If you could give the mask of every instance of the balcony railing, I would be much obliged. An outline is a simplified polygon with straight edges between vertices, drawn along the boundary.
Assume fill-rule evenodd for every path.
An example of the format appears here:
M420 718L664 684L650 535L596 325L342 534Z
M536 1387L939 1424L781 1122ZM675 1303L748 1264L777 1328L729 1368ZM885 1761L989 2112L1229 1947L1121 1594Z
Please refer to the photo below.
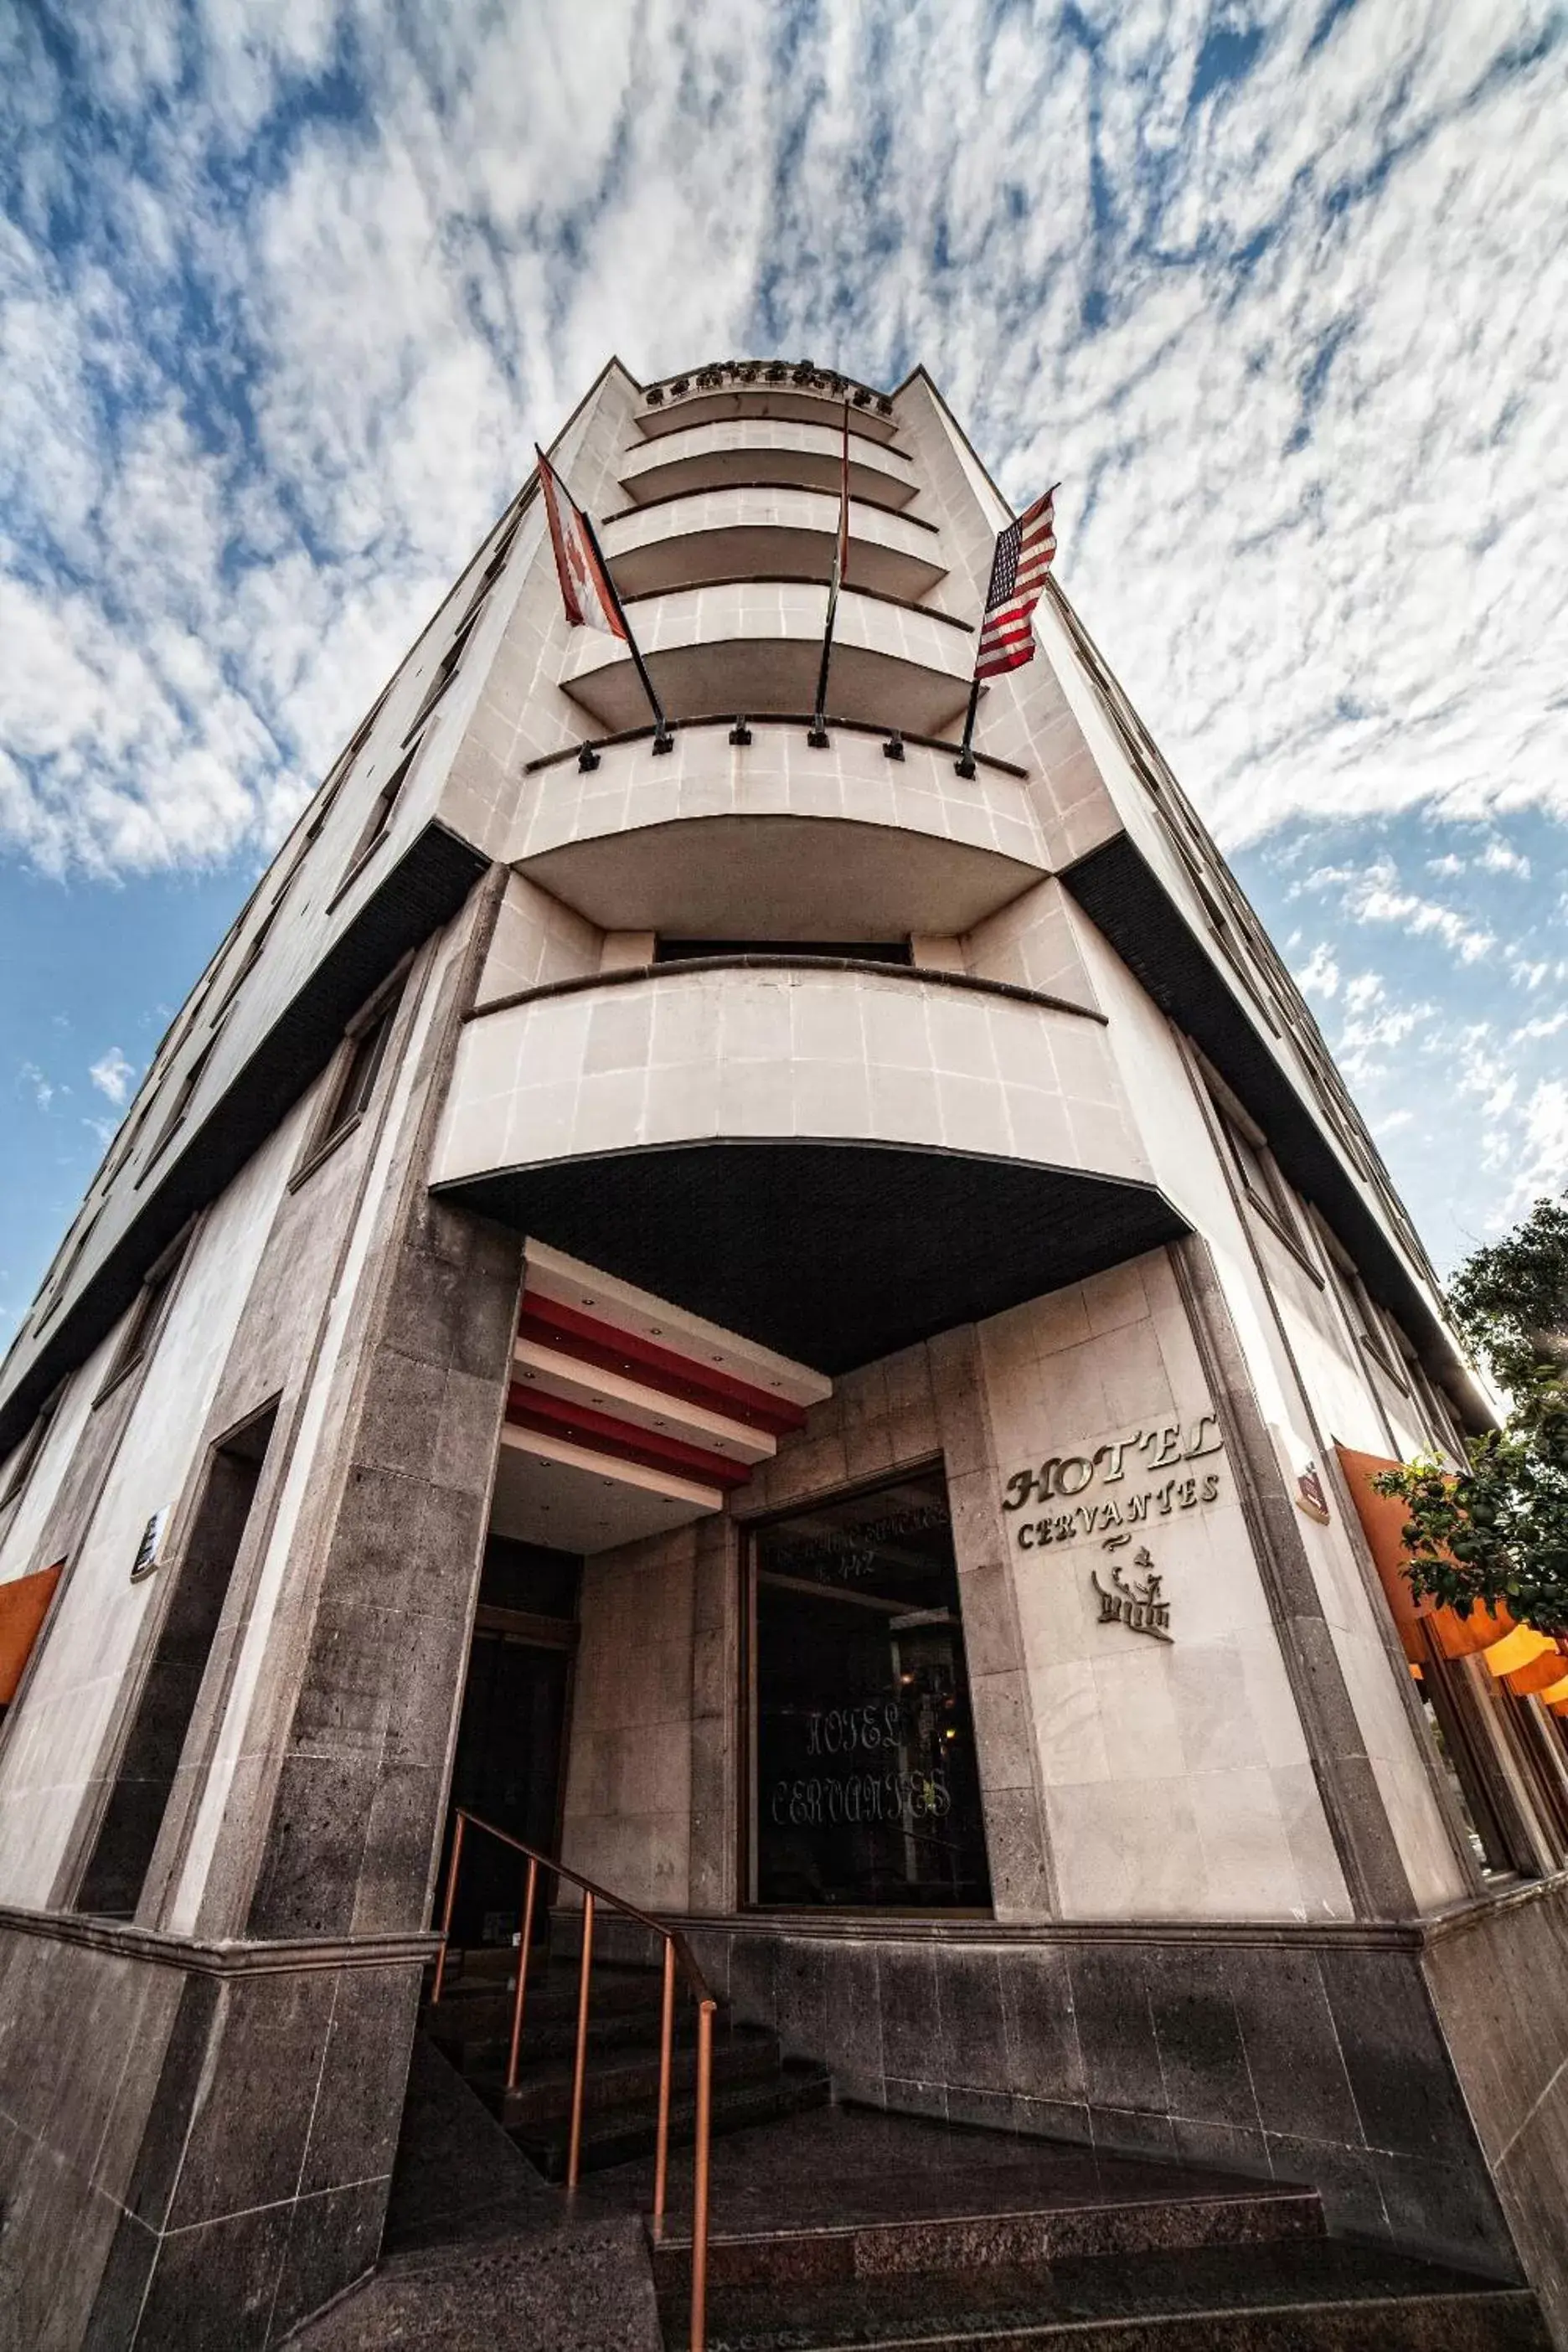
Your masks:
M601 1903L635 1921L663 1941L663 1971L653 2220L657 2230L663 2223L667 2201L677 1975L683 1976L697 2004L697 2029L689 2352L705 2352L713 2027L717 2003L682 1934L465 1808L457 1812L431 2001L437 2006L443 1994L449 1936L466 1832L470 1827L512 1849L526 1859L523 1909L506 2076L507 2092L516 2087L525 2011L531 1947L541 1872L565 1879L583 1893L583 1924L566 2179L568 2191L576 2189L580 2173L590 2011L595 1908Z

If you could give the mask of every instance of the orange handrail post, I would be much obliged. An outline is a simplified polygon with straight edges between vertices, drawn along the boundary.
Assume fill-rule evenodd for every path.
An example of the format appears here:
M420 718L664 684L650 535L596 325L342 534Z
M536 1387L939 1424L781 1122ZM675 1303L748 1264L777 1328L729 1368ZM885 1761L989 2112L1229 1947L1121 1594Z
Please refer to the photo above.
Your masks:
M603 1902L659 1937L663 1946L660 2082L655 2183L655 2224L663 2223L668 2196L668 2157L673 2076L674 2008L678 1969L687 1979L698 2002L690 2323L690 2352L705 2352L706 2332L713 2027L717 2004L682 1933L476 1814L457 1807L451 1859L446 1886L432 2004L441 1998L465 1832L469 1824L524 1855L528 1866L507 2075L507 2090L515 2089L540 1872L568 1881L583 1894L583 1933L566 2186L574 2190L580 2176L591 1992L591 1974L596 1905Z
M654 2216L656 2226L663 2222L667 2200L668 2139L671 2092L674 2007L676 1985L676 1953L673 1939L666 1937L664 1950L660 2047L661 2053L656 2158Z
M538 1862L531 1857L528 1864L525 1898L519 1953L518 1972L510 2046L506 2086L509 2092L515 2088L519 2063L519 2052L523 2021L527 1974L529 1965L537 1886Z
M592 1893L584 1893L583 1907L582 1949L579 1985L577 2034L574 2071L570 2134L566 2186L574 2190L579 2176L590 2001L592 1955L595 1916L595 1898Z
M691 2262L690 2352L705 2352L707 2263L709 2227L712 2032L715 2005L711 1998L704 1998L699 2006Z
M466 1814L459 1810L456 1816L452 1852L449 1864L443 1912L440 1946L437 1953L432 1997L432 2006L438 2004L442 1996L450 1928L466 1821Z

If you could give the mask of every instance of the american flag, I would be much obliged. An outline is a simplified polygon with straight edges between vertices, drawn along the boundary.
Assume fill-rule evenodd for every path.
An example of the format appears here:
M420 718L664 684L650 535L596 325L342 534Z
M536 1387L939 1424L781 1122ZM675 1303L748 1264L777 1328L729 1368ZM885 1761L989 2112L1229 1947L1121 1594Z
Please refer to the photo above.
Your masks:
M1046 574L1056 553L1053 487L997 538L981 632L975 671L976 680L1000 675L1033 660L1035 650L1031 616L1044 587Z
M608 577L586 516L579 509L542 450L537 450L541 484L544 496L564 609L573 625L588 625L626 640L628 634L613 585Z

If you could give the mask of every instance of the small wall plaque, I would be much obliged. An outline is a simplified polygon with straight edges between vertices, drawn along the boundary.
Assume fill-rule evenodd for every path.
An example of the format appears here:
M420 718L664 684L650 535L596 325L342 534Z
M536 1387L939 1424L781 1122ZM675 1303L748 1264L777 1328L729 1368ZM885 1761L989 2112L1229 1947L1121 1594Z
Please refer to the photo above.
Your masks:
M1327 1497L1315 1463L1310 1463L1298 1474L1296 1497L1298 1507L1307 1516L1321 1524L1328 1524L1331 1517Z
M131 1572L131 1581L140 1581L152 1574L161 1563L162 1544L169 1515L168 1506L153 1512L148 1518L141 1538Z

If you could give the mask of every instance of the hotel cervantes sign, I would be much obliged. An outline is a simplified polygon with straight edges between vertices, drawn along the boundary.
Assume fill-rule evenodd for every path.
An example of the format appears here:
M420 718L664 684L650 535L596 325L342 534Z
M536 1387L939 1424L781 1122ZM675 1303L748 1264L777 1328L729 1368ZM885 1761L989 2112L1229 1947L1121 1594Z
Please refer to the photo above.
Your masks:
M1040 1516L1015 1521L1014 1544L1023 1551L1106 1538L1209 1505L1221 1498L1221 1475L1218 1468L1197 1470L1188 1466L1222 1454L1224 1444L1215 1415L1206 1413L1187 1423L1174 1419L1159 1422L1087 1453L1048 1456L1037 1467L1021 1469L1005 1480L1004 1510L1014 1515L1032 1506L1042 1507Z
M1016 1471L1005 1482L1003 1508L1010 1515L1038 1507L1039 1515L1013 1520L1015 1547L1023 1553L1096 1540L1108 1559L1109 1585L1091 1569L1090 1584L1099 1602L1099 1620L1170 1643L1171 1603L1163 1592L1163 1580L1146 1544L1139 1543L1128 1575L1115 1555L1134 1542L1136 1534L1169 1518L1203 1508L1221 1499L1221 1469L1191 1467L1224 1452L1215 1416L1207 1412L1192 1421L1164 1420L1089 1451L1048 1456L1037 1465Z

